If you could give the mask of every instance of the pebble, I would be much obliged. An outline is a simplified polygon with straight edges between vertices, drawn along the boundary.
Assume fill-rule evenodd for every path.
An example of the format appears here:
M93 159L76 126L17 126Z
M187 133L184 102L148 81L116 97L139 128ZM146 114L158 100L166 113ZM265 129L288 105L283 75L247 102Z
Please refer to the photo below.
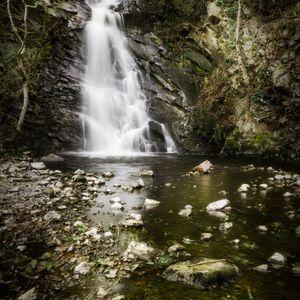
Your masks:
M140 175L141 176L148 176L153 177L154 175L154 171L152 170L143 170Z
M189 217L192 212L192 207L191 205L187 205L183 208L185 209L180 210L178 214L181 216L185 217Z
M202 233L201 236L202 237L199 239L204 240L206 241L211 239L213 235L210 233Z
M32 169L37 170L45 170L46 168L45 164L42 162L35 162L31 163L31 165Z
M265 233L269 230L268 229L265 225L260 225L256 228L259 232L264 233Z
M231 222L223 222L225 223L221 223L219 226L219 230L225 233L226 233L230 230L229 229L233 227L233 223Z
M36 288L33 288L29 290L17 298L19 300L33 300L37 299Z
M147 199L149 198L145 199L144 206L147 209L151 209L157 207L160 203L159 201L152 199Z
M168 248L168 251L171 255L171 253L175 253L183 250L186 248L182 245L178 244L175 244L173 245Z
M260 184L259 186L260 188L265 190L266 188L267 190L268 186L267 184Z
M263 264L258 266L253 268L253 270L254 270L261 273L267 273L268 271L268 266L267 264Z
M300 264L296 264L292 269L292 273L297 276L300 276Z

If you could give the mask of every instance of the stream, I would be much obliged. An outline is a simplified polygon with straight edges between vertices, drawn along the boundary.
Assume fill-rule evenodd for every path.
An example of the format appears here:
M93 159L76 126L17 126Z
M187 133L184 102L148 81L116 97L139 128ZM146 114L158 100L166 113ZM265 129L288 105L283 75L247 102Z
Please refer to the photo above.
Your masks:
M246 159L232 159L228 158L165 154L143 156L94 158L70 155L65 155L65 162L60 163L60 168L70 172L79 168L89 172L100 172L110 171L116 176L106 182L105 190L110 194L100 193L92 207L86 207L86 213L92 222L107 226L116 224L130 213L141 213L144 224L143 228L133 230L141 239L155 248L161 264L153 264L149 263L138 269L128 278L122 280L120 286L125 299L287 299L299 299L300 277L293 274L292 269L299 262L300 244L294 229L300 225L299 211L300 202L297 196L283 197L284 192L293 192L289 186L269 183L268 178L275 174L266 168L270 166L266 162ZM210 290L199 290L183 284L165 281L161 276L169 261L162 253L167 253L168 248L177 243L184 245L186 253L191 254L188 259L205 257L217 259L221 258L226 259L237 265L240 271L240 278L231 285ZM227 197L232 208L225 220L209 214L206 210L208 203ZM268 263L268 258L275 252L279 252L287 258L287 263L279 269L268 266L268 273L260 273L252 269L257 266ZM154 170L154 177L143 177L145 187L132 193L122 190L121 185L127 184L140 178L139 174L144 170ZM213 171L208 175L203 175L187 177L183 175L205 159L209 159L213 165ZM114 197L121 197L125 210L118 214L111 212L109 200ZM161 202L159 206L150 210L144 210L143 205L145 198L155 199ZM192 213L188 218L177 214L186 205L192 205ZM234 224L227 232L219 230L219 225L226 221ZM248 193L241 193L236 190L244 183L248 183L251 187ZM255 164L256 170L242 171L241 166ZM201 239L201 233L212 233L212 238L207 241ZM260 225L266 225L268 232L261 233L256 229ZM265 190L258 186L266 182L270 188ZM293 175L296 170L283 169ZM226 191L226 195L220 195L219 191ZM277 170L282 166L271 166Z

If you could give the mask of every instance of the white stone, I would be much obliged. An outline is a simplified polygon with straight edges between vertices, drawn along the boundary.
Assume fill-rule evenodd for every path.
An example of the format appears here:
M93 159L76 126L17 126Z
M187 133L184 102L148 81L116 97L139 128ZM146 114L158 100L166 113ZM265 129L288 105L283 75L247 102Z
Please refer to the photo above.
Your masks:
M224 222L226 223L221 223L219 226L219 230L225 232L223 233L227 233L229 230L229 229L233 227L233 223L231 222Z
M17 298L19 300L33 300L37 299L36 290L37 289L33 288L29 290Z
M73 173L76 175L85 175L85 172L83 170L79 169L78 169Z
M267 190L268 186L267 184L260 184L259 186L260 188L265 190L266 188Z
M183 250L186 248L182 245L178 244L175 244L173 245L168 248L168 252L171 253L175 253Z
M113 203L120 203L121 202L121 198L119 197L115 197L111 199L110 202Z
M267 264L263 264L258 266L253 268L255 271L262 273L266 273L268 270L268 266Z
M150 177L154 176L154 171L152 170L143 170L140 175L141 176L152 176Z
M89 230L90 231L85 232L85 235L93 238L94 240L99 241L101 239L101 235L97 233L99 232L98 231L97 228L93 227Z
M285 177L282 175L278 175L280 174L276 175L275 174L275 178L274 176L275 180L280 181L284 179Z
M98 291L97 292L97 297L98 297L102 298L107 296L108 295L108 291L102 287L99 287Z
M138 221L140 221L142 219L142 215L140 214L135 213L131 213L129 216L129 217Z
M112 204L111 207L112 210L120 210L124 209L123 205L120 203L116 202Z
M113 235L114 234L110 231L106 232L104 234L105 239L106 238L111 238Z
M293 194L289 192L285 192L283 195L283 197L291 197Z
M44 163L42 162L32 162L31 165L32 168L36 170L42 170L46 169L46 167Z
M230 204L230 201L227 199L222 199L211 203L206 207L207 211L215 211L224 209L224 208Z
M210 233L202 233L201 236L201 238L199 239L204 240L210 240L211 239L213 235Z
M55 211L50 211L44 216L44 220L49 221L58 220L62 217Z
M261 232L267 232L268 230L268 228L264 225L259 225L257 228L258 231Z
M129 254L132 254L137 257L143 260L149 260L149 259L154 253L154 249L146 244L146 243L134 241L131 241L127 248L127 249L125 252L125 256Z
M106 178L111 178L115 176L112 172L109 171L107 172L102 173L102 176Z
M245 192L249 191L250 185L248 184L243 184L238 188L238 192Z
M74 274L79 274L84 275L90 272L90 266L88 262L84 261L85 262L82 262L76 266L74 270Z
M181 216L186 217L188 217L192 212L192 206L190 205L186 205L184 209L180 210L178 214Z
M211 216L215 217L221 220L226 220L228 219L228 215L226 213L219 211L207 211L207 213Z
M143 221L141 220L131 219L127 219L129 220L123 220L120 224L126 227L138 227L143 226Z
M285 264L286 260L286 256L285 258L281 253L277 252L276 252L270 257L269 257L268 261L271 263L278 264L282 265Z
M151 209L157 207L160 203L160 202L156 200L150 199L146 198L148 199L145 199L144 206L146 209Z

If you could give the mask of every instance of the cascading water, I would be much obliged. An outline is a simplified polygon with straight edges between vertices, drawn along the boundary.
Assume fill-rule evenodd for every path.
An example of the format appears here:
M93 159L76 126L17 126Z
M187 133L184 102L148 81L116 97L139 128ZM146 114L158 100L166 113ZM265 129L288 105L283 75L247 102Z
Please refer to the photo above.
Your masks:
M163 124L152 121L147 114L146 98L141 89L140 78L135 62L128 49L126 35L122 32L123 22L123 16L113 10L123 1L121 0L86 0L92 9L92 17L86 26L87 46L87 63L83 95L84 105L85 150L109 155L136 152L156 152L160 151L171 152L176 152L176 147L170 135ZM155 129L159 128L160 134L154 134L150 124L155 124ZM155 140L154 136L160 136L160 141Z

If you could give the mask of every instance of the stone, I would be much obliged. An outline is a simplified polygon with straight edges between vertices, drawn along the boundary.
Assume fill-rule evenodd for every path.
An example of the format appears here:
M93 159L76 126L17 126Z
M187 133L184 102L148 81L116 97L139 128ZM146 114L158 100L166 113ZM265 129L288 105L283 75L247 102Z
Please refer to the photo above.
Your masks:
M200 239L205 241L209 240L214 236L210 233L202 233Z
M106 232L105 231L104 236L105 238L109 238L113 237L113 233L110 231Z
M266 190L268 187L268 185L266 184L260 184L259 187L264 190Z
M140 175L140 176L147 177L145 176L153 177L154 175L154 171L152 170L143 170Z
M268 258L268 261L271 263L280 265L284 265L286 262L286 257L281 254L282 253L277 252L276 251L273 255Z
M296 264L292 269L292 273L297 276L300 276L300 264Z
M233 223L231 222L223 222L225 223L221 223L219 226L219 230L225 233L227 233L232 226L233 228Z
M213 166L210 161L206 160L205 161L198 165L191 170L194 172L199 172L201 174L205 174L209 173L211 169Z
M77 169L74 173L74 175L85 175L85 172L83 170L79 169Z
M115 176L112 172L109 171L107 172L102 173L102 177L107 178L111 178Z
M42 162L62 162L64 161L64 157L63 159L62 157L52 153L46 156L43 156L41 159Z
M221 211L207 211L207 213L211 216L215 217L222 220L226 220L228 219L228 215L225 213Z
M29 290L17 298L19 300L33 300L37 299L37 297L36 288L33 288Z
M143 222L142 220L130 219L126 219L128 220L124 220L119 224L125 227L139 227L143 226Z
M170 254L175 253L181 251L182 251L186 248L182 245L179 244L175 244L171 246L168 248L168 251Z
M161 204L160 203L160 202L156 200L150 199L146 198L148 199L145 199L144 206L147 209L151 209L156 207Z
M140 189L144 187L145 185L142 179L140 179L136 181L131 183L131 185L133 189Z
M118 269L110 269L105 275L106 278L113 279L117 277Z
M300 226L299 226L295 228L295 231L296 237L300 238Z
M112 204L111 207L112 210L123 210L124 208L122 204L118 202L116 202Z
M268 228L264 225L258 225L260 226L256 226L258 227L256 228L259 232L264 233L268 232Z
M283 195L283 197L291 197L293 194L289 192L285 192Z
M148 260L154 255L154 249L143 242L131 241L128 246L127 249L124 254L125 257L129 255L129 254L133 254L134 256L139 258L139 259L147 261Z
M263 264L261 265L260 265L256 267L255 267L252 269L260 273L267 273L268 271L268 266L267 264Z
M102 298L106 297L108 295L108 291L102 287L99 287L97 293L97 297Z
M44 220L47 221L51 221L58 220L62 217L55 211L50 211L44 216Z
M74 274L87 275L85 274L89 273L91 268L88 262L84 261L85 262L82 262L76 266L74 270Z
M119 197L115 197L111 199L110 202L113 203L121 203L121 198Z
M187 205L183 208L185 209L180 210L178 214L181 216L185 217L189 217L192 212L192 207L191 205Z
M278 174L274 176L275 180L280 181L284 180L285 176L284 178L284 175L282 175Z
M76 174L78 175L74 175L72 178L74 182L86 182L87 180L85 176L81 174Z
M42 162L32 162L31 165L32 169L39 170L45 170L46 168L45 164Z
M243 184L238 188L238 192L248 192L250 187L250 185L248 184Z
M202 288L207 289L215 287L219 285L224 284L231 282L239 276L239 269L234 265L222 259L201 259L193 262L187 261L179 262L170 266L164 271L162 275L166 280L178 282L182 282L197 288Z
M230 204L230 201L227 199L222 199L211 203L206 207L207 211L216 211L224 209L224 208Z
M85 235L93 238L94 240L99 241L101 239L101 235L97 233L99 232L98 231L97 228L93 227L90 230L85 232Z

